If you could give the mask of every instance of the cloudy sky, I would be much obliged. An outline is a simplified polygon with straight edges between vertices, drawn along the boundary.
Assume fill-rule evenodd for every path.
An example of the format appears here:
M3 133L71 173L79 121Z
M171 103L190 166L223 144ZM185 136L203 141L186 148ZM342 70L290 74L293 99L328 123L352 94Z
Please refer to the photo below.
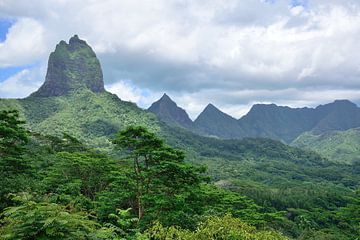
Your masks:
M24 97L39 87L44 81L48 56L61 39L67 40L76 33L91 45L97 54L102 64L106 89L118 95L121 99L133 101L145 109L165 92L169 95L194 118L210 102L235 117L240 117L255 103L273 103L295 107L312 106L346 98L360 104L360 1L354 0L177 0L0 0L0 98Z

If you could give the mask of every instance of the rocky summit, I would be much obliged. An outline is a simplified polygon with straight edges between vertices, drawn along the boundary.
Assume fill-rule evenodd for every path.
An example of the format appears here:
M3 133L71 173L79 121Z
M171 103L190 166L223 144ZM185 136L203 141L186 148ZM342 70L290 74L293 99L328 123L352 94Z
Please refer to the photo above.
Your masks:
M193 123L189 117L185 110L177 106L177 104L166 94L164 94L160 99L152 104L148 110L149 111L154 113L163 121L169 124L173 124L174 123L181 126L189 128L191 128Z
M62 96L81 89L88 89L95 93L105 91L104 88L103 75L99 60L97 59L96 55L89 45L85 41L81 39L76 35L69 39L69 43L62 41L57 45L55 51L50 54L45 82L40 88L40 89L31 95L31 96L37 97Z

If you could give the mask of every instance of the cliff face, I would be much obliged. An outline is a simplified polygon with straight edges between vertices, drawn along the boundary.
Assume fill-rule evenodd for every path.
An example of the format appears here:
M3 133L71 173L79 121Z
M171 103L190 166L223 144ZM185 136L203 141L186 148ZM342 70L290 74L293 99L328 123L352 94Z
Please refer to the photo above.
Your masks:
M69 43L62 41L57 45L55 51L50 54L45 82L36 92L31 95L31 96L37 97L62 96L74 91L80 90L85 88L90 90L95 93L105 91L104 88L103 76L99 60L97 59L96 55L89 45L83 40L79 39L77 35L74 35L69 41Z

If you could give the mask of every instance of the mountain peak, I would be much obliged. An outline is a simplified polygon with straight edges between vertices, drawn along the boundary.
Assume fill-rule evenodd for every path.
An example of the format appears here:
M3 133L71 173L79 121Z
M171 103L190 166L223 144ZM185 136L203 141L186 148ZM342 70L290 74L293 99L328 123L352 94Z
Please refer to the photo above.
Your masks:
M177 105L165 92L162 97L157 101L152 104L148 110L149 111L155 113L161 120L170 124L175 124L173 123L180 125L184 127L191 127L193 123L191 119L189 117L185 110L177 106Z
M209 109L207 110L215 109L213 110L217 110L221 111L211 103L209 103L205 108L204 110Z
M351 102L350 100L344 99L339 99L335 100L332 104L346 106L357 107L355 103Z
M236 119L218 109L217 107L210 103L209 103L199 115L194 122L195 127L202 132L209 134L212 136L216 136L228 139L239 138L242 134L242 130L239 125Z
M70 44L73 42L81 41L76 33L74 36L70 38L69 43Z
M159 100L160 101L167 101L172 102L176 104L165 92Z
M54 52L50 54L45 82L38 90L30 96L44 97L55 96L62 96L81 89L88 89L93 92L101 92L105 91L104 87L103 76L100 63L91 47L85 41L80 39L77 34L70 38L69 44L62 40L57 45Z
M209 103L200 114L196 120L194 121L199 121L200 119L205 117L206 118L216 116L214 115L220 116L224 118L232 119L235 120L234 118L218 109L218 108L211 103Z

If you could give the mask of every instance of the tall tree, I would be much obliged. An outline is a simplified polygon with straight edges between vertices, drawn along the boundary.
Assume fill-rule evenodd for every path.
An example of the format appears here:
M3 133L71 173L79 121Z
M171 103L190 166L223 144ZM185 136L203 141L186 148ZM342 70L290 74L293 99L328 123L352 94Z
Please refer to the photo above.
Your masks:
M127 156L132 162L133 167L132 178L135 182L134 186L136 194L136 205L138 217L141 221L144 217L150 218L144 214L148 213L153 216L158 218L162 216L171 219L172 215L177 211L180 206L179 202L184 202L190 190L198 186L204 179L201 174L205 169L193 166L184 162L184 153L165 145L163 141L143 127L136 127L132 126L118 133L114 142L116 145L127 152Z
M28 184L27 174L29 169L28 161L23 156L28 139L28 135L23 125L25 122L19 119L19 112L16 110L1 110L0 113L0 185L0 209L2 209L10 204L11 200L6 196L10 193L13 193L24 189Z
M1 165L3 169L8 172L18 172L23 170L25 166L21 159L21 156L24 151L26 143L28 142L28 135L26 130L23 125L25 122L19 119L19 112L16 110L2 110L0 113L0 155Z

